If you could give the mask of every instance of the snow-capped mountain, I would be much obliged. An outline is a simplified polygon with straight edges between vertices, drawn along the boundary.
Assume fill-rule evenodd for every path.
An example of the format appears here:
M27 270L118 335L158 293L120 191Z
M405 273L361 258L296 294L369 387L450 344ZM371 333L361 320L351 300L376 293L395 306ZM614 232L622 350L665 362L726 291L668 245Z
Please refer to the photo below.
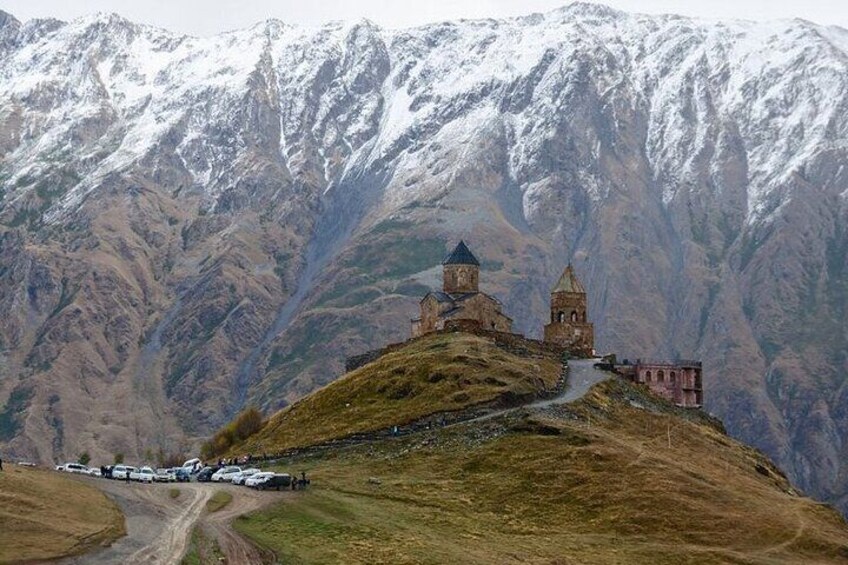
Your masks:
M766 450L803 487L846 508L846 352L848 147L848 31L803 21L747 22L629 14L581 2L555 11L513 19L451 22L404 30L384 30L367 21L306 28L273 21L209 38L185 37L102 13L70 22L0 18L0 302L5 313L0 332L0 436L12 451L49 459L82 451L139 453L152 444L171 450L211 430L248 401L275 408L338 376L344 355L405 337L418 299L435 281L442 252L461 236L484 261L483 284L502 298L521 331L537 336L546 314L547 291L566 261L572 260L588 288L600 347L627 356L702 356L706 366L707 402L734 434Z

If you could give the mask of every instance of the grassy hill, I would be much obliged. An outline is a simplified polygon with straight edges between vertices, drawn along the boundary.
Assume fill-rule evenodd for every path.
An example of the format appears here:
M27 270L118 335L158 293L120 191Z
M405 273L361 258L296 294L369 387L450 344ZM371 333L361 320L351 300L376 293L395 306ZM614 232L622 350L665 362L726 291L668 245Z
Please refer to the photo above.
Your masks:
M114 503L95 488L52 471L4 465L4 471L0 473L0 563L27 562L55 559L64 556L75 555L97 546L107 544L126 533L123 515Z
M848 525L833 509L801 496L762 454L726 436L720 423L699 412L678 409L625 382L614 380L599 384L577 403L538 410L520 409L495 418L283 460L279 468L291 472L307 471L314 484L308 491L291 493L283 503L236 520L236 528L289 563L540 563L551 564L604 563L848 563ZM321 409L358 399L366 380L371 391L387 379L402 388L405 375L419 393L390 403L394 414L415 415L427 409L415 399L425 394L437 406L452 406L453 388L427 392L426 376L434 364L451 367L451 375L476 375L473 382L486 382L477 363L498 349L466 336L440 336L397 353L405 362L397 365L386 359L334 384L330 397L339 401L312 404L312 421L338 420ZM529 368L502 357L488 369L518 375ZM298 433L287 426L302 419L276 419L275 432L280 437ZM407 372L391 380L394 366L404 366ZM465 353L471 342L481 349L479 356ZM433 346L442 347L443 355L434 355ZM360 428L363 421L352 420L351 427ZM327 429L343 434L341 425Z
M534 345L532 341L521 341L518 348L500 346L486 338L468 334L434 334L414 341L400 350L389 354L347 375L274 415L262 430L236 449L240 453L277 452L288 448L305 446L358 433L384 429L397 425L403 425L436 413L453 411L486 403L532 396L555 387L563 366L560 357Z

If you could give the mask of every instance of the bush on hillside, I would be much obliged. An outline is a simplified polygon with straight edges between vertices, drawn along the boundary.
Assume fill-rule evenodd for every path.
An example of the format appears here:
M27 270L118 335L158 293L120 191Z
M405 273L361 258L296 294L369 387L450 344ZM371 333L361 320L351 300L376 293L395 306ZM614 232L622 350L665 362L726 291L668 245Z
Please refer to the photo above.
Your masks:
M219 456L225 453L234 445L248 438L260 430L264 424L263 414L256 407L249 407L244 410L233 420L215 433L210 440L203 444L201 451L202 458L208 460Z

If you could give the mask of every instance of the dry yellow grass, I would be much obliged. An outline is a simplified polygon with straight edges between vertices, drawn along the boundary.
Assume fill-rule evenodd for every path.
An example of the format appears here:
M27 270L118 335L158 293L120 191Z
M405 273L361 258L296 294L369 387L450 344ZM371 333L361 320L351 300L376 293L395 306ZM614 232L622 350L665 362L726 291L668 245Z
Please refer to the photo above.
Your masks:
M507 396L531 395L554 387L561 370L561 359L539 349L525 356L506 351L485 338L467 334L443 334L429 336L411 343L406 347L343 377L273 416L264 429L234 449L231 453L273 453L287 448L305 446L357 433L389 428L394 425L403 425L435 413L456 410L492 401Z
M79 554L96 546L107 544L126 533L123 515L115 504L95 488L54 471L19 467L7 465L0 474L0 563L54 559L62 556Z
M236 528L276 552L285 562L358 563L607 563L614 564L742 563L775 564L848 562L848 526L833 509L797 495L766 457L726 436L706 418L684 418L660 401L644 410L630 403L645 393L616 380L596 387L586 398L558 414L515 415L498 422L483 422L359 446L314 459L304 458L286 462L288 471L308 470L314 486L283 504L238 520Z

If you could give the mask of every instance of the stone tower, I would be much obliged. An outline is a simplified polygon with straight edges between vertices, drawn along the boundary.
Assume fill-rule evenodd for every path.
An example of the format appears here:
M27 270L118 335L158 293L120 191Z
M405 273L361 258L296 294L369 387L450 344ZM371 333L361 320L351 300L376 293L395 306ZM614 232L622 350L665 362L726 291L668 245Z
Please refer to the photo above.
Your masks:
M573 268L569 263L551 294L551 312L550 323L544 327L544 341L564 346L574 355L588 357L593 355L594 345L594 333L593 324L588 322L587 309L587 299L585 289L575 275Z
M443 261L443 291L447 294L462 294L479 292L479 262L462 240L456 247Z

